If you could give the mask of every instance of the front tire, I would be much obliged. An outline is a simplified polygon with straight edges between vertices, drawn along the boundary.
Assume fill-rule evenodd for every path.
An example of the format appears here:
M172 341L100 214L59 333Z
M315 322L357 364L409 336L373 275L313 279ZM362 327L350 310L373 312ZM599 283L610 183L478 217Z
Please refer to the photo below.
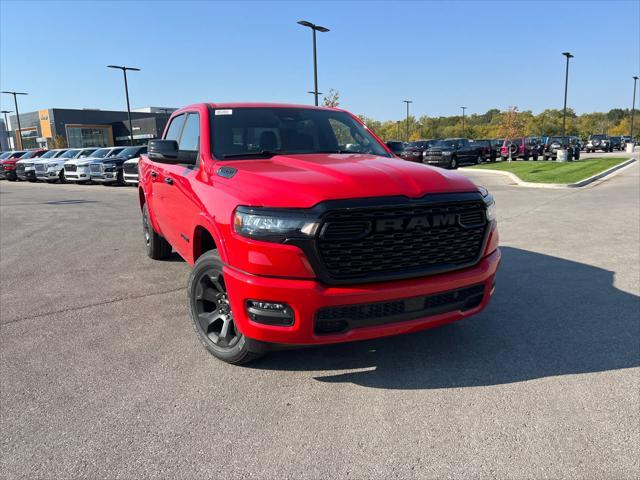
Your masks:
M154 230L150 220L147 204L145 203L143 207L143 214L142 218L143 228L143 232L145 243L145 249L148 256L155 260L167 259L172 254L172 247L163 237Z
M450 160L449 169L457 169L458 167L458 163L456 158L453 158Z
M199 257L190 275L187 287L192 325L198 337L207 350L218 359L231 364L241 364L246 363L260 356L259 352L253 351L250 347L254 342L246 338L236 327L231 309L223 273L223 265L216 250L210 250Z

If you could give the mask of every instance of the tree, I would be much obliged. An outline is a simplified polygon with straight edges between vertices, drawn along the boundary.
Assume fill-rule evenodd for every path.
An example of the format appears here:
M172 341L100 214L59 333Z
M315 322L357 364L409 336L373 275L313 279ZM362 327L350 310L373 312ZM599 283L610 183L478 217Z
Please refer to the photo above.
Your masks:
M516 106L511 106L503 117L501 126L498 134L506 139L513 139L524 136L524 122ZM511 161L511 149L509 149L509 161Z
M334 108L339 106L339 94L338 90L330 89L328 94L323 98L323 106L328 107L334 107Z
M64 137L60 135L56 135L49 143L49 148L53 149L68 148L67 141Z

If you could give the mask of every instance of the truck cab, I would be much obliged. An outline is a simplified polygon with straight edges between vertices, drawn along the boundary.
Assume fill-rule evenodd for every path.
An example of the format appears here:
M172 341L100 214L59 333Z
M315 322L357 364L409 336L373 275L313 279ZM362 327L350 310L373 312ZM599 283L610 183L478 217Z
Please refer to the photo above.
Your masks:
M278 345L318 345L361 340L412 332L466 318L485 308L494 290L495 275L500 259L493 196L460 174L398 159L358 118L340 109L280 104L207 104L192 105L173 112L161 140L151 140L139 163L139 195L145 250L152 259L166 259L175 252L193 266L187 286L190 317L199 339L211 354L229 363L244 363Z

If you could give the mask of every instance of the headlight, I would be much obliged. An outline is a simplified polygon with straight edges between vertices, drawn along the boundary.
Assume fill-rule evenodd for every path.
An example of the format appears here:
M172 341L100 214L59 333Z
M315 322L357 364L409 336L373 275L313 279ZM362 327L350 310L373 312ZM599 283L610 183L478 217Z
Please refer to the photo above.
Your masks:
M259 208L239 207L234 214L234 230L239 234L246 237L264 241L281 242L288 238L296 237L301 238L309 238L314 236L317 230L319 223L318 219L303 213L292 211L263 210Z
M492 195L488 191L485 187L479 185L478 189L482 196L486 206L486 213L487 221L490 222L496 220L496 207L494 199Z

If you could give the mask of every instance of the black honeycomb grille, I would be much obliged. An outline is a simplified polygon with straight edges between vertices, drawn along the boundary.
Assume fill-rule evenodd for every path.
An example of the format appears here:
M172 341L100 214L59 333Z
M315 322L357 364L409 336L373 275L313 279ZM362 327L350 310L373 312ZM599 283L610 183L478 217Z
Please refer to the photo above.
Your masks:
M331 211L323 219L317 246L320 259L330 277L337 280L352 280L365 279L369 276L393 275L399 272L427 270L443 267L449 269L470 264L479 258L484 241L486 226L484 202L465 202L460 203L432 205ZM440 215L447 215L450 219L453 213L456 222L438 226L419 227L411 229L405 229L413 217L430 218ZM376 231L377 221L402 218L403 228L395 231Z

